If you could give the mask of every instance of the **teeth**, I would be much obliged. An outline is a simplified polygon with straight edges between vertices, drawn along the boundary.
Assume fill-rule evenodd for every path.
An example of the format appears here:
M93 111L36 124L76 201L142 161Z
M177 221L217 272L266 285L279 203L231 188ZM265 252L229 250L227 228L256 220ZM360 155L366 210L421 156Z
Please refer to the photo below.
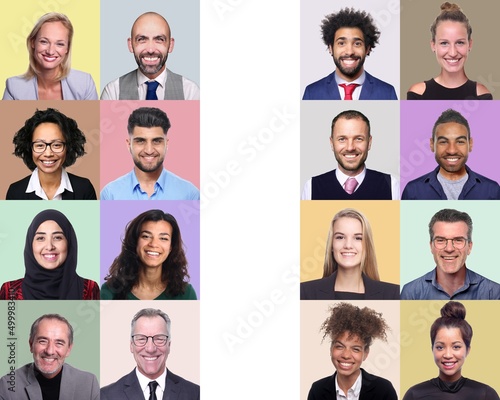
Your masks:
M350 155L346 155L343 157L348 158L354 158L358 156L355 154L348 154Z
M143 58L147 61L155 61L159 59L159 57L145 57Z
M57 161L43 161L41 162L45 165L52 165Z
M42 256L46 259L51 260L55 259L57 255L55 254L45 254Z
M343 256L354 256L355 254L356 253L349 252L347 253L342 253Z
M159 255L159 252L148 251L146 252L148 255L157 256Z
M349 367L353 364L350 363L338 363L343 367Z
M145 360L149 361L153 361L157 359L159 357L145 357L144 356Z

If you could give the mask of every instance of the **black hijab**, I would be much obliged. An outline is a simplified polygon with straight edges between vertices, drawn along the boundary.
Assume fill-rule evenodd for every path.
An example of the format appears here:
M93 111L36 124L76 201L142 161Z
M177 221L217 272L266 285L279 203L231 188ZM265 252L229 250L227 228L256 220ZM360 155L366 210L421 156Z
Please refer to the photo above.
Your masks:
M27 232L24 252L25 268L25 276L22 285L23 298L28 300L37 299L59 299L63 300L68 299L82 299L83 295L83 279L77 275L76 271L77 263L77 240L75 232L70 222L65 215L56 210L49 209L43 211L36 215L29 227ZM33 251L33 241L35 234L42 223L49 220L54 220L61 228L67 241L67 256L65 261L58 267L52 270L45 269L36 261Z

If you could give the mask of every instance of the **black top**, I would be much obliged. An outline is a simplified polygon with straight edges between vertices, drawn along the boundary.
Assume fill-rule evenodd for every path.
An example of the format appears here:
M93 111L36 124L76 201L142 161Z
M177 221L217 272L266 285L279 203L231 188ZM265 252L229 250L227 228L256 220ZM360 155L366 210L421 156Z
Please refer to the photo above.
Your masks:
M43 400L59 400L61 379L62 377L62 368L56 376L52 378L45 378L35 367L35 375L38 382L40 386L42 393Z
M469 80L463 85L456 88L447 88L439 84L433 79L428 81L425 81L426 89L422 95L409 91L407 93L407 100L466 100L470 99L483 100L493 100L493 96L489 93L477 96L477 82Z
M403 397L403 400L415 400L419 399L436 400L444 400L448 399L459 400L468 400L472 399L477 400L499 400L499 396L494 389L487 385L464 377L465 381L458 391L448 391L444 386L439 384L439 378L434 378L434 379L418 384L410 388Z

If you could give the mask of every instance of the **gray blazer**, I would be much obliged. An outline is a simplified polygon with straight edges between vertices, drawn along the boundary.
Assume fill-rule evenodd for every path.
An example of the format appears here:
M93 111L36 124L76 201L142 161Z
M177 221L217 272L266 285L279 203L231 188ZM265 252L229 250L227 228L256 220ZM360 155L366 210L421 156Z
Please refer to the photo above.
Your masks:
M9 375L3 376L0 380L0 400L42 400L42 394L40 386L35 376L34 369L34 364L30 363L16 370L13 380ZM85 400L99 400L99 385L96 376L88 372L79 370L66 363L63 366L60 390L60 399ZM14 382L14 388L9 382Z
M66 78L61 80L63 100L98 100L95 84L90 74L80 71L72 69ZM3 100L38 100L38 88L36 76L31 79L27 80L20 76L16 76L7 79L4 93Z
M119 379L117 382L101 388L101 400L135 400L144 398L135 370ZM167 369L166 387L163 396L162 400L200 400L200 388L199 386L176 375Z

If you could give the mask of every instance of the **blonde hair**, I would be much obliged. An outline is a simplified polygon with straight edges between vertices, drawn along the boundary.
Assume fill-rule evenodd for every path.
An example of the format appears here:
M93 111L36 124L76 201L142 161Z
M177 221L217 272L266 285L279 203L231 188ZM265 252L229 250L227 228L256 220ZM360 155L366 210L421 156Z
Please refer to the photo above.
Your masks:
M464 24L466 28L468 36L468 40L471 40L472 28L468 19L459 6L454 3L446 2L440 5L441 11L440 13L431 26L430 30L431 32L433 43L435 40L436 30L439 23L443 21L452 21L459 22Z
M74 31L71 22L67 16L60 13L52 12L41 16L26 39L26 43L29 55L29 66L27 72L22 76L26 79L30 79L40 74L40 73L35 56L35 51L32 45L33 45L35 39L43 25L50 22L61 22L68 31L68 50L66 55L59 67L59 71L56 76L56 80L59 81L65 78L69 74L71 67L71 44Z
M334 259L332 250L334 231L334 224L341 218L351 218L360 222L362 227L363 242L363 249L361 257L361 271L372 280L380 281L380 278L378 272L375 249L371 227L366 217L360 212L354 209L347 208L338 212L333 218L331 222L326 245L323 278L326 278L338 270L338 262Z

